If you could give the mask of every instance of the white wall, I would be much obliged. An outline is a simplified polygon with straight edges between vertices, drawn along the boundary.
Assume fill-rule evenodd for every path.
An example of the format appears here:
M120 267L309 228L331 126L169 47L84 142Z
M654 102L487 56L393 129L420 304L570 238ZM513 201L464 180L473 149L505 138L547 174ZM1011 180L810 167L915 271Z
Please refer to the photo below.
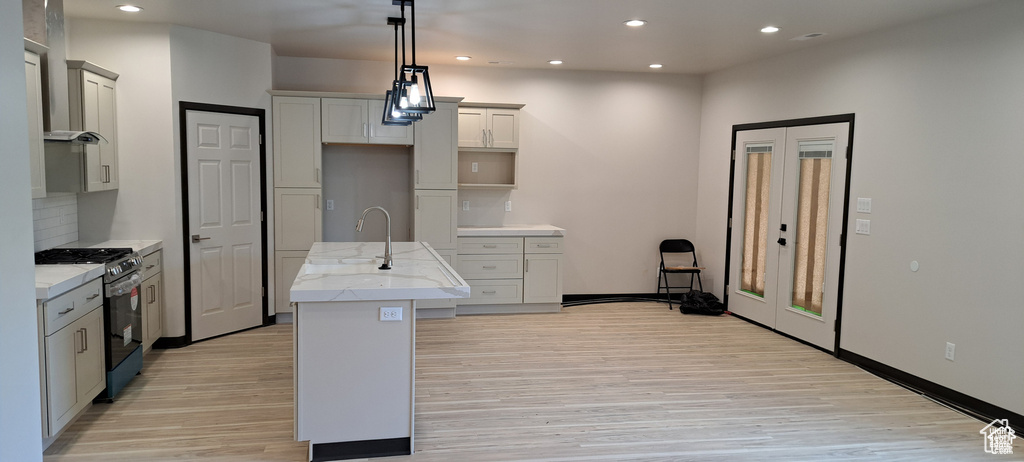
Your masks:
M4 239L0 249L0 320L0 372L0 461L42 461L38 335L34 292L32 207L29 178L29 152L24 64L21 1L3 0L0 4L0 62L0 108L0 139L5 141L0 156L4 168L0 169L0 185L4 186L0 199L0 235Z
M163 241L165 298L164 337L176 337L185 335L184 310L184 281L178 118L178 101L185 101L266 109L269 124L270 50L267 44L182 27L157 24L93 20L75 18L68 24L69 59L87 59L118 73L118 109L120 189L115 192L79 194L79 233L82 240L96 241L110 239L159 239Z
M1009 1L713 73L705 79L700 148L698 235L709 272L720 276L713 289L721 295L724 264L731 126L737 124L855 112L856 116L850 199L873 198L871 215L851 213L851 218L871 219L871 236L849 234L842 330L842 348L1010 410L1024 413L1024 364L1019 357L1024 348L1024 311L1015 290L1024 278L1024 199L1022 132L1024 122L1024 2ZM956 362L944 360L945 342L956 343ZM910 272L909 263L920 261L920 272Z
M471 200L471 211L459 213L460 225L550 223L567 229L566 262L564 289L566 294L651 293L657 289L657 245L663 238L695 236L698 135L701 81L699 77L658 74L654 72L628 73L503 69L454 66L430 66L435 95L464 97L468 101L523 104L520 138L519 190L512 191L460 190L460 200ZM381 93L388 87L393 71L391 63L282 57L275 59L275 89ZM513 212L504 212L503 201L511 199Z

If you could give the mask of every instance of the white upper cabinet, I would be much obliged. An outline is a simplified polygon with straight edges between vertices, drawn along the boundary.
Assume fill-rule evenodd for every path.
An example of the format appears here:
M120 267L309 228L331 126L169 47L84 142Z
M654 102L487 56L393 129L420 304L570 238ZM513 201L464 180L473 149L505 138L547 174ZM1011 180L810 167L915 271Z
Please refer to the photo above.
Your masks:
M384 107L384 100L370 99L322 98L322 143L329 143L404 145L413 145L413 126L386 126L382 124L382 118Z
M458 148L488 148L517 149L519 134L519 109L514 108L481 107L464 105L459 107L458 126Z
M68 60L70 122L70 130L98 132L107 142L101 141L97 144L83 146L84 158L73 155L63 159L47 159L48 170L50 165L61 164L69 168L63 170L66 175L55 182L48 179L47 188L52 191L85 192L112 190L118 188L118 139L116 105L116 81L118 74L102 68L86 61ZM75 181L74 175L81 175L80 181Z
M40 57L38 53L25 50L25 67L27 98L27 109L29 144L32 198L46 197L46 178L43 141L42 90L40 64ZM26 46L30 42L26 41Z
M320 188L322 179L321 164L322 157L321 132L321 102L319 98L292 97L273 97L274 167L274 187Z
M414 148L414 189L422 189L453 190L458 188L457 143L458 130L457 126L458 108L455 103L440 103L435 103L436 111L424 116L423 120L414 124L416 142Z

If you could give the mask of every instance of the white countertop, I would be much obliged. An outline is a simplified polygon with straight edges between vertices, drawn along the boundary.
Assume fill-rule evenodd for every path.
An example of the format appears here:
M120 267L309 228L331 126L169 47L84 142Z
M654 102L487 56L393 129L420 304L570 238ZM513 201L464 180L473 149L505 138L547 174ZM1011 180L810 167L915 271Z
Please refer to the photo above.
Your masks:
M374 258L383 255L384 242L316 242L312 247L291 288L290 294L292 302L310 302L466 298L470 296L470 287L428 244L416 242L393 242L393 264L391 270L379 270L383 258Z
M100 264L63 264L59 265L35 265L36 300L48 300L103 275L104 265ZM91 242L79 241L59 246L63 248L130 248L144 255L162 248L162 240L111 240L102 242Z
M565 229L545 224L543 225L514 225L492 226L459 226L457 232L457 237L489 237L493 236L510 237L528 237L532 236L551 237L560 237L565 235Z

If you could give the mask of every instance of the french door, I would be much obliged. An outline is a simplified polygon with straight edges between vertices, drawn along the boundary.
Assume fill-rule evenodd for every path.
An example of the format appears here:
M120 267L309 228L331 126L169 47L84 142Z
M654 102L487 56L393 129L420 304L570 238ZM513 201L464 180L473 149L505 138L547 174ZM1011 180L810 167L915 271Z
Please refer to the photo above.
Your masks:
M843 223L849 123L839 123L738 131L736 135L728 291L729 311L832 352L835 344L841 248L840 241Z

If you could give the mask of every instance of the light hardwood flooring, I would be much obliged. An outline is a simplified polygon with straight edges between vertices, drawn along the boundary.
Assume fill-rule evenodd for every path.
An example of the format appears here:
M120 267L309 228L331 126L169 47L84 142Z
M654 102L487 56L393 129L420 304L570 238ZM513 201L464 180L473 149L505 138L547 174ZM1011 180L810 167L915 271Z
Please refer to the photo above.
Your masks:
M658 303L622 303L565 308L561 314L479 316L417 321L415 455L378 460L454 461L528 460L532 461L627 460L636 461L1021 460L984 454L980 430L985 424L948 409L814 349L732 317L683 316ZM148 356L143 374L130 384L115 404L95 406L46 451L45 461L126 460L197 460L304 461L307 445L292 441L291 325L280 325L245 332L175 350L155 351Z

